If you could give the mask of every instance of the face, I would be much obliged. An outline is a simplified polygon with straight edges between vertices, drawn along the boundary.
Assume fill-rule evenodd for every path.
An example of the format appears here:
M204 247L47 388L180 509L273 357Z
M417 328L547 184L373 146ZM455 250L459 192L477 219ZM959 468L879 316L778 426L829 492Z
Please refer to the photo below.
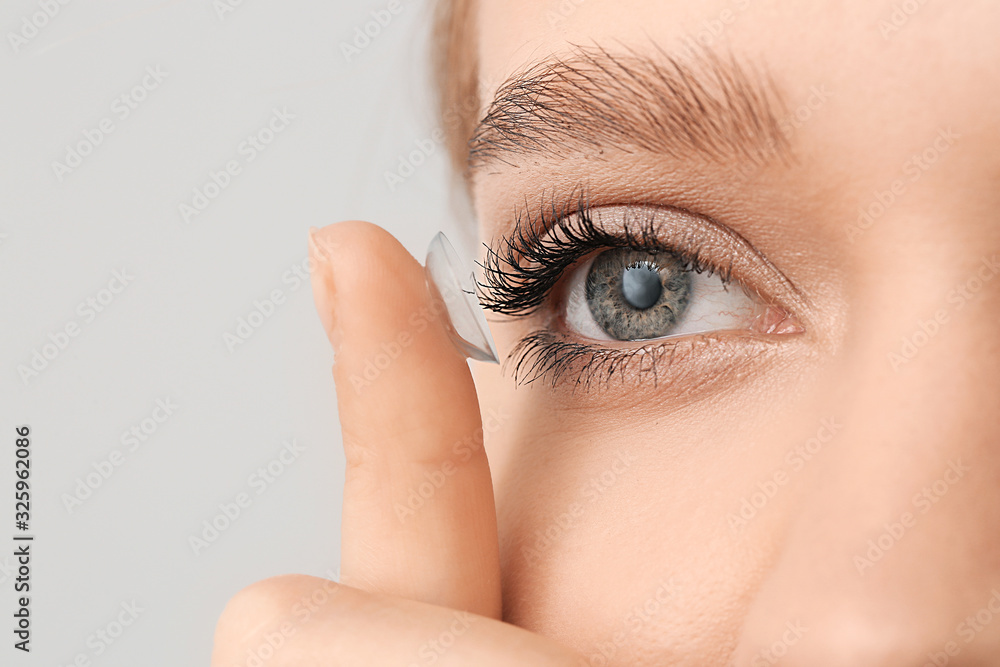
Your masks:
M868 2L784 3L766 0L726 0L699 2L479 0L476 33L481 124L472 142L472 193L482 241L491 247L483 279L502 366L477 369L499 517L505 619L578 648L595 665L691 664L976 664L1000 654L1000 359L996 335L1000 305L1000 78L1000 6L977 3Z

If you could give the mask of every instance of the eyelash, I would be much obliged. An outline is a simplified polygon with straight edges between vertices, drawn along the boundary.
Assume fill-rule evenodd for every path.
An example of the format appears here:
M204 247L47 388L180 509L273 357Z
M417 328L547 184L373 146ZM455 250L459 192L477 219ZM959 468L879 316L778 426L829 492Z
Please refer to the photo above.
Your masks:
M623 246L638 251L667 251L679 258L686 271L718 273L726 285L731 281L731 267L718 268L703 260L697 249L670 247L657 237L655 212L634 222L626 221L621 235L609 233L595 225L592 208L585 196L581 195L575 207L563 206L561 210L555 203L549 205L551 213L543 209L537 219L524 212L518 212L512 234L493 247L488 246L485 260L479 264L483 270L484 279L479 283L482 307L497 313L514 316L529 316L541 305L567 269L581 258L598 250ZM550 234L557 227L560 236Z
M553 197L534 214L526 207L516 214L513 232L487 249L486 256L480 266L484 272L479 286L481 304L488 310L509 316L524 317L537 312L561 280L565 272L583 258L597 251L617 247L625 247L639 251L667 251L679 258L685 270L716 275L727 285L734 281L732 262L723 265L707 260L696 239L688 237L683 245L664 243L658 230L657 212L665 207L622 207L625 212L620 234L600 229L585 191L581 188L578 195L561 204ZM611 347L567 340L547 328L524 336L514 347L506 362L512 365L515 382L525 384L547 377L553 386L576 372L574 385L589 388L595 379L608 383L614 377L623 378L625 369L638 362L641 372L651 374L655 386L658 367L671 364L680 348L721 337L714 335L685 335L646 343L639 347ZM737 281L749 294L753 292Z

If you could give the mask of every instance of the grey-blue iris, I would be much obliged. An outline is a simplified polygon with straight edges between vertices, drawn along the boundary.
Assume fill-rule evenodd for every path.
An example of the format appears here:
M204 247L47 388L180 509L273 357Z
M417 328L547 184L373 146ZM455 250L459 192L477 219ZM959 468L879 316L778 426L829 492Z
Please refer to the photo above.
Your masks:
M611 337L620 340L644 340L668 335L675 326L688 303L691 284L691 271L685 269L682 261L673 253L637 251L629 248L615 248L603 252L594 259L586 280L586 297L589 308L599 327Z

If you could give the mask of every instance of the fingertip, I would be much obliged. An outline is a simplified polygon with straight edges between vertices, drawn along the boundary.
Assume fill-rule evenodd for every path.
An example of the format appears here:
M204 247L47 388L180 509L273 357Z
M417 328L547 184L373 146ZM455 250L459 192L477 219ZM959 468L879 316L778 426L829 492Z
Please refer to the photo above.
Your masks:
M320 228L312 227L309 231L309 252L314 301L322 324L335 350L339 349L345 321L341 314L365 310L366 301L373 306L377 305L371 295L393 274L401 287L413 286L420 281L416 276L421 269L420 265L390 233L376 224L360 220L346 220ZM363 318L355 318L347 324L356 323ZM423 290L423 285L416 285L416 290ZM414 296L421 297L418 291Z
M424 268L392 234L375 224L359 220L348 220L310 231L309 235L313 290L318 313L337 356L337 368L343 370L355 386L363 374L374 375L367 365L378 358L383 347L407 349L405 356L424 366L468 370L464 353L457 348L449 332L450 323L445 305L432 295Z

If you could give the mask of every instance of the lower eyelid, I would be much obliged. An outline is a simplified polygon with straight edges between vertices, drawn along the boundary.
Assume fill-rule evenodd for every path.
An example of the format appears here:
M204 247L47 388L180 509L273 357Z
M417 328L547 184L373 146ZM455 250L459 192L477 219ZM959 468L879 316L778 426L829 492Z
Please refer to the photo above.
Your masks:
M565 386L574 394L577 388L587 391L625 387L630 388L629 401L637 400L635 391L645 389L661 394L664 390L686 400L694 400L699 390L736 377L748 376L753 368L760 369L779 358L775 354L781 345L775 337L763 337L748 333L718 332L671 337L653 341L622 343L625 347L615 347L570 341L550 330L537 330L523 337L503 362L504 372L512 375L517 384L521 385L543 382L553 388ZM633 402L621 407L634 407Z

